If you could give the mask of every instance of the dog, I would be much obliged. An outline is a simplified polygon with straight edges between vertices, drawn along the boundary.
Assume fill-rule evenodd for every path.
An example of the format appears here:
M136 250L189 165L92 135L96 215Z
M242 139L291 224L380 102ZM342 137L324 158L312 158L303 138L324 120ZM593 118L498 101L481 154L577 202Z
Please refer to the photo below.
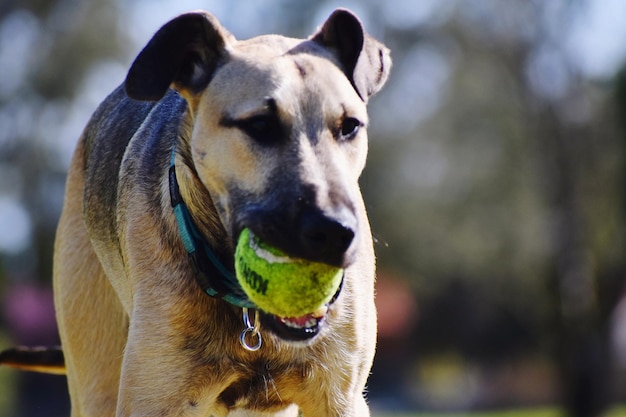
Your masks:
M376 315L374 301L375 259L371 233L358 181L367 159L367 100L384 86L392 64L388 49L365 32L359 19L348 10L338 8L308 40L266 35L239 42L209 12L197 11L180 15L163 26L136 57L124 81L96 110L78 142L69 171L64 205L55 240L54 275L55 304L64 359L54 350L12 350L0 358L9 365L53 372L66 369L73 417L208 416L370 416L364 390L376 348ZM254 309L231 276L237 237L247 227L259 238L291 256L344 268L343 283L332 301L317 312L298 318L279 317Z

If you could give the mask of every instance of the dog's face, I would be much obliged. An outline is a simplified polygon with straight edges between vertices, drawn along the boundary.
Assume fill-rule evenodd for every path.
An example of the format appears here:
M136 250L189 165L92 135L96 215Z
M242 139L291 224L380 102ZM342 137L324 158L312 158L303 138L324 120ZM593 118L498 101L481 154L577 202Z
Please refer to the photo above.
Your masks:
M347 268L354 260L361 228L356 211L361 198L357 181L365 165L367 149L367 123L366 100L385 83L391 65L387 49L365 33L358 19L348 11L337 9L312 38L301 40L272 35L237 42L212 16L205 13L190 13L173 20L160 30L136 59L126 80L126 90L131 98L159 100L171 85L187 99L193 123L188 145L194 169L199 179L210 195L223 227L234 247L242 228L248 228L261 239L292 256Z
M283 42L277 47L261 37L230 51L228 62L217 70L212 80L197 102L196 122L191 142L192 155L198 174L214 199L222 220L234 240L243 228L248 227L263 240L282 249L293 256L347 267L353 259L355 238L359 231L354 200L360 197L357 181L365 163L367 148L366 126L367 116L365 105L341 70L330 59L303 53L288 53L291 42Z

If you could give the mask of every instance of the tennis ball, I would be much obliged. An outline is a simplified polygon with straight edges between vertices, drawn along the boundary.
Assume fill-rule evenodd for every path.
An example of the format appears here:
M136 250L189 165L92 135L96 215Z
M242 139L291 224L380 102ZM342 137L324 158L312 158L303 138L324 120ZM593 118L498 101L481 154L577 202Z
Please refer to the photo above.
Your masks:
M321 263L312 262L290 257L279 250L261 242L247 227L240 234L235 253L235 269L237 278L245 293L256 306L265 312L285 318L291 318L300 317L314 312L332 299L342 281L343 269Z

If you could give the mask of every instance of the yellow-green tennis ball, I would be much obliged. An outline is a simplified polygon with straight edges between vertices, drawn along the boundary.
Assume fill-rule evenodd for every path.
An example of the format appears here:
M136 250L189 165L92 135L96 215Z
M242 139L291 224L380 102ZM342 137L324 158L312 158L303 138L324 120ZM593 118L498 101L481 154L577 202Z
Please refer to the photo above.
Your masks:
M300 317L314 312L331 300L341 284L343 273L343 269L321 263L317 263L289 257L282 252L259 241L247 227L242 232L239 237L235 253L235 269L237 278L245 293L256 306L265 312L285 318Z

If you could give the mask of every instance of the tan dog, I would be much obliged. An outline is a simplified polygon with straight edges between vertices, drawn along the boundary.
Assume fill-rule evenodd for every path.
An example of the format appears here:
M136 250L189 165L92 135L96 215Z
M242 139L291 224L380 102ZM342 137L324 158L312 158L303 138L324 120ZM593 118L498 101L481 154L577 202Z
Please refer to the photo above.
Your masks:
M98 108L81 137L70 168L65 203L57 234L54 275L55 299L74 417L269 416L359 416L370 415L363 394L375 349L374 260L371 233L357 181L367 159L366 102L385 83L391 63L386 47L365 34L358 19L346 10L336 10L315 35L305 41L272 35L237 42L210 14L199 12L181 15L161 28L134 61L123 87L118 88ZM285 318L251 310L248 318L245 297L226 277L233 264L233 248L243 227L250 228L258 237L292 256L345 267L343 286L328 307L303 317Z

